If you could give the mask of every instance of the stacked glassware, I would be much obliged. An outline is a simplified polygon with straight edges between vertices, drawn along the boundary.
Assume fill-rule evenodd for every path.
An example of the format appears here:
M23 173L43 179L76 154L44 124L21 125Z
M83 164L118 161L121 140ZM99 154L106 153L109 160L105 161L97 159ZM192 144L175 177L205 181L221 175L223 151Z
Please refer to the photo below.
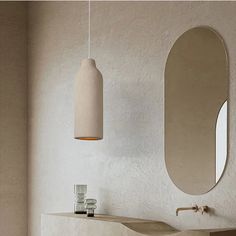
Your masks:
M86 214L85 203L85 199L87 191L87 185L80 185L76 184L78 185L74 185L75 202L74 203L74 213L77 214Z
M90 217L94 217L94 210L98 207L96 206L97 200L95 199L86 199L85 202L85 207L87 211L87 216Z

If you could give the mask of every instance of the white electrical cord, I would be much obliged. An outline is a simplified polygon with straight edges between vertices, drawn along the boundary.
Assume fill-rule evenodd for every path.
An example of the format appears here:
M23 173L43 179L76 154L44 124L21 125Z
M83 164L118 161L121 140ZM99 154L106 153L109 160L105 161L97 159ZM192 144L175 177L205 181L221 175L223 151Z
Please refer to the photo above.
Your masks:
M91 32L90 34L91 28L90 26L91 22L91 0L88 0L88 58L90 58L91 49L90 48L90 42L91 44L90 40L91 42L90 36Z

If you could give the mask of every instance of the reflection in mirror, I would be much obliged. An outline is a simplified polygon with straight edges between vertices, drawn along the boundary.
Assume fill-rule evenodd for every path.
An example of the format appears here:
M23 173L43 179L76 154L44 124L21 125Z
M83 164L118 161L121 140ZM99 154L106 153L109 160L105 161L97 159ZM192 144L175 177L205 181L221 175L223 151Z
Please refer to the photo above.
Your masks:
M225 101L220 110L217 118L216 127L216 182L218 182L223 172L227 157L227 101Z
M178 38L171 49L166 63L165 74L165 160L169 176L178 188L187 193L196 195L205 193L215 186L222 174L225 167L227 156L227 111L228 89L228 63L226 51L223 40L215 31L208 27L197 27L187 31Z

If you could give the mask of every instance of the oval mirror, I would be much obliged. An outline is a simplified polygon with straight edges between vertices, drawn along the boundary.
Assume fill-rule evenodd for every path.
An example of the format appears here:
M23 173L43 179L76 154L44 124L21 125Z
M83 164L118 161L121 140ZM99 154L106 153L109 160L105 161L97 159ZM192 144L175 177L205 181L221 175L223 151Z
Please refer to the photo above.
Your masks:
M228 100L228 62L226 50L223 40L215 31L208 27L197 27L187 31L177 39L170 52L166 63L165 74L165 160L167 169L170 177L178 188L187 193L195 195L206 193L216 185L223 173L227 157L227 116L229 103Z

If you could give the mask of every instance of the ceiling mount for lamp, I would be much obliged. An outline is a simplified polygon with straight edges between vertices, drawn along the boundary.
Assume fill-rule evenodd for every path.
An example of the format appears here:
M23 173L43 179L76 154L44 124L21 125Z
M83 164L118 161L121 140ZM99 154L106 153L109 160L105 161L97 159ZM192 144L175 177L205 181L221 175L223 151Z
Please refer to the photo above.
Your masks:
M102 75L96 66L95 60L90 57L90 0L89 1L89 10L88 33L88 58L82 60L80 69L78 75L76 79L75 92L75 124L74 135L75 139L90 141L99 140L103 138L103 80Z

